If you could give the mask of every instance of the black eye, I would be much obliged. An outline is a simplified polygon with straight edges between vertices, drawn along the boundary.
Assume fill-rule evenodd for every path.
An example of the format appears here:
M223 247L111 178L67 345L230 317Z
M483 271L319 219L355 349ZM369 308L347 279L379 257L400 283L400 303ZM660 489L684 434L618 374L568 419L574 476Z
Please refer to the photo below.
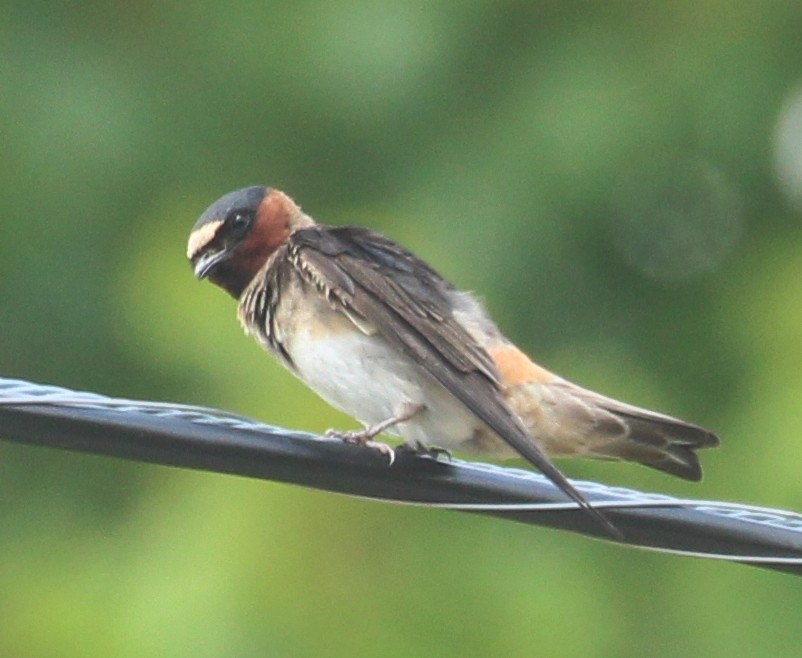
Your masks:
M230 231L236 235L242 235L249 228L253 218L253 214L241 210L234 211L228 216L227 221Z

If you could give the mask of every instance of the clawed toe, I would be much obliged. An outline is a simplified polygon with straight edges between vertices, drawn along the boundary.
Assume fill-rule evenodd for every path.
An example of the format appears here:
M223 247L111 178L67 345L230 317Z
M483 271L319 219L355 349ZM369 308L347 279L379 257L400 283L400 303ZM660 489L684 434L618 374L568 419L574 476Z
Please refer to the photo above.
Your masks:
M427 455L437 460L442 456L446 457L449 462L453 461L452 453L448 449L437 446L429 446L424 449L421 454Z
M356 431L345 431L330 429L325 432L325 436L331 438L336 438L348 443L364 446L370 449L375 450L387 456L389 460L389 466L395 462L395 452L393 448L384 443L373 440L374 434L368 430Z
M451 452L447 449L437 446L428 446L418 442L415 446L405 443L400 446L397 449L416 456L427 456L439 461L440 456L445 456L449 462L453 461Z
M387 456L389 461L388 466L392 466L395 461L395 452L393 448L387 444L371 440L367 440L362 445L379 452Z
M329 438L337 438L349 443L364 444L368 442L372 437L364 430L355 430L347 431L332 429L326 429L325 436Z

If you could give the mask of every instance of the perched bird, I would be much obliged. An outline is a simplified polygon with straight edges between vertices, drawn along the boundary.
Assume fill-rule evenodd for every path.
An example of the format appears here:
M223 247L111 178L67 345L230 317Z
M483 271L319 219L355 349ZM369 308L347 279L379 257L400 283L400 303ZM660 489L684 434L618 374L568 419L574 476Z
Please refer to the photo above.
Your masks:
M243 327L290 370L329 403L364 423L363 431L334 433L347 440L382 448L372 440L383 431L401 436L407 449L429 453L432 446L528 460L576 502L596 516L609 529L609 522L597 512L550 461L550 456L633 461L690 480L700 480L701 470L695 450L718 445L718 438L709 431L668 416L631 406L579 387L537 365L502 334L474 296L459 291L419 258L384 236L365 228L320 226L282 191L257 185L226 194L203 213L190 234L187 253L197 279L207 278L239 300L238 315Z

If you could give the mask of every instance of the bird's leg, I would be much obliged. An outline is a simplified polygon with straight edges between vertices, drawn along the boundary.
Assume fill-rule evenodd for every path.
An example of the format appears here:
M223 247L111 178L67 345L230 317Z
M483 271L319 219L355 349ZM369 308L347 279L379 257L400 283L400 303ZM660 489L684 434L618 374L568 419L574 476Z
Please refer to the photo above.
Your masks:
M422 411L426 405L407 402L401 404L396 413L391 417L362 430L352 431L343 431L330 429L324 434L328 437L339 438L346 442L366 446L388 455L391 465L395 459L395 454L392 448L386 444L373 440L377 435L394 426L410 419Z
M396 414L391 417L373 425L367 427L362 430L348 431L343 431L331 429L327 430L325 436L338 438L351 443L364 444L371 440L376 436L388 429L400 423L407 421L424 409L424 405L407 402L401 404Z

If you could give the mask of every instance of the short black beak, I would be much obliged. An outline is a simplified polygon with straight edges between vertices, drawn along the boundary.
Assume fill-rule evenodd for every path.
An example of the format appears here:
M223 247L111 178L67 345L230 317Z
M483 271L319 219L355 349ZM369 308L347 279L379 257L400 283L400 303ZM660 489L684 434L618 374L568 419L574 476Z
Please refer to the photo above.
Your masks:
M229 252L225 250L214 252L208 252L201 255L194 263L194 274L196 278L200 280L206 278L210 273L212 269L229 256Z

